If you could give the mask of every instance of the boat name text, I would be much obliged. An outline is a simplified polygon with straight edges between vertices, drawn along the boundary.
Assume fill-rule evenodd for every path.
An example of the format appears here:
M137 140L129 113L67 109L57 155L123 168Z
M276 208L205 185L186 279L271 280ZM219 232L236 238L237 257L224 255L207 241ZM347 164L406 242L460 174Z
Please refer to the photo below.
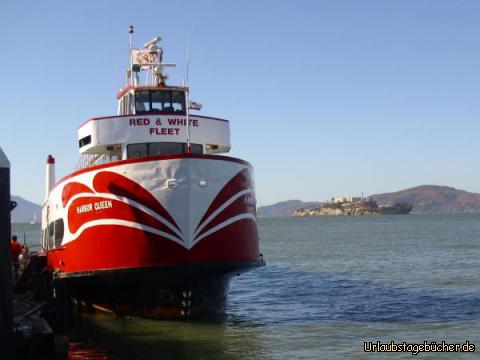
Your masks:
M256 206L256 198L254 196L248 195L244 197L244 204L248 206Z
M113 208L113 204L111 200L106 200L104 201L100 201L93 203L84 204L80 206L77 207L77 214L79 214L89 212L93 210L93 209L96 211Z
M155 120L147 118L133 118L129 119L129 126L139 127L150 126L149 131L149 135L179 135L180 127L184 127L188 124L185 118L177 118L168 118L167 119L157 118ZM199 123L197 119L190 119L189 122L191 127L198 127ZM158 127L153 127L155 125ZM167 127L162 127L165 125Z

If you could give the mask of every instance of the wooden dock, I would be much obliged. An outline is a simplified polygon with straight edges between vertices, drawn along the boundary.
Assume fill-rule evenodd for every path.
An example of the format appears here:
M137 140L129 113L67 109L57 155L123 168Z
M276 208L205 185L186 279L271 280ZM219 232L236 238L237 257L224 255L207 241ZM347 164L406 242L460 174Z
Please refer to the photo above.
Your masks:
M39 268L42 264L38 259L33 261L32 267L36 266L36 269L28 269L20 281L14 295L10 249L11 227L11 212L16 205L11 202L10 189L10 163L0 147L0 360L49 359L63 359L67 358L68 345L64 337L55 335L50 325L46 319L48 312L48 298L36 287Z

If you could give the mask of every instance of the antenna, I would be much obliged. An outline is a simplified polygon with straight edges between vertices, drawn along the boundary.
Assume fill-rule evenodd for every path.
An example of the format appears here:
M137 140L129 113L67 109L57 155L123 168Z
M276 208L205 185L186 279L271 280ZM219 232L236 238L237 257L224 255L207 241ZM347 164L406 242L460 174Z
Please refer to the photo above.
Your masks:
M115 80L115 86L116 88L120 87L120 80L118 71L118 67L116 54L114 51L113 58L114 62Z
M133 62L132 45L133 39L134 27L133 25L129 25L128 31L129 33L129 50L130 66L127 72L127 85L131 85L132 83L132 70Z
M190 131L189 110L190 106L189 95L189 59L190 37L190 31L188 31L187 36L187 44L186 65L186 88L187 86L186 95L186 110L187 132L187 152L189 155L191 150L190 141Z
M186 62L186 82L187 88L189 85L189 61L190 37L190 31L188 31L187 36L187 45Z
M187 153L190 154L190 130L189 111L189 102L190 104L189 97L189 93L188 86L185 95L186 93L185 103L186 101L186 112L187 130Z

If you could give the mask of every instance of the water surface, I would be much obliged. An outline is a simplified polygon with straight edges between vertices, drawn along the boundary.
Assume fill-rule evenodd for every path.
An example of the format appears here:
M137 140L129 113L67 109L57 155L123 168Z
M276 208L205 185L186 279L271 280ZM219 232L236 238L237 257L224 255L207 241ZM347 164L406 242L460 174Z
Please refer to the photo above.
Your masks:
M259 219L262 251L268 266L243 275L233 281L225 317L199 322L149 320L102 315L83 315L77 323L76 337L83 341L91 340L115 359L253 359L332 358L411 358L411 354L372 354L363 352L363 343L367 341L422 343L428 341L462 343L468 340L480 346L480 215L423 215L367 217L272 218ZM476 354L448 354L430 353L418 355L425 359L448 358L477 358Z

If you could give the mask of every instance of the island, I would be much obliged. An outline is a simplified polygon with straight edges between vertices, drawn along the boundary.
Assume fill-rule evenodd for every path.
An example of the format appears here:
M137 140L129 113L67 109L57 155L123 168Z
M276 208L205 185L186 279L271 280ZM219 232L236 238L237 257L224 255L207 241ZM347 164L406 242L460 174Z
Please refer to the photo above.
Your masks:
M412 204L404 203L396 203L392 206L380 205L374 200L370 199L356 198L334 198L329 202L323 203L317 208L310 209L298 208L293 211L292 215L301 217L308 216L367 216L390 215L405 215L411 213L413 206Z

